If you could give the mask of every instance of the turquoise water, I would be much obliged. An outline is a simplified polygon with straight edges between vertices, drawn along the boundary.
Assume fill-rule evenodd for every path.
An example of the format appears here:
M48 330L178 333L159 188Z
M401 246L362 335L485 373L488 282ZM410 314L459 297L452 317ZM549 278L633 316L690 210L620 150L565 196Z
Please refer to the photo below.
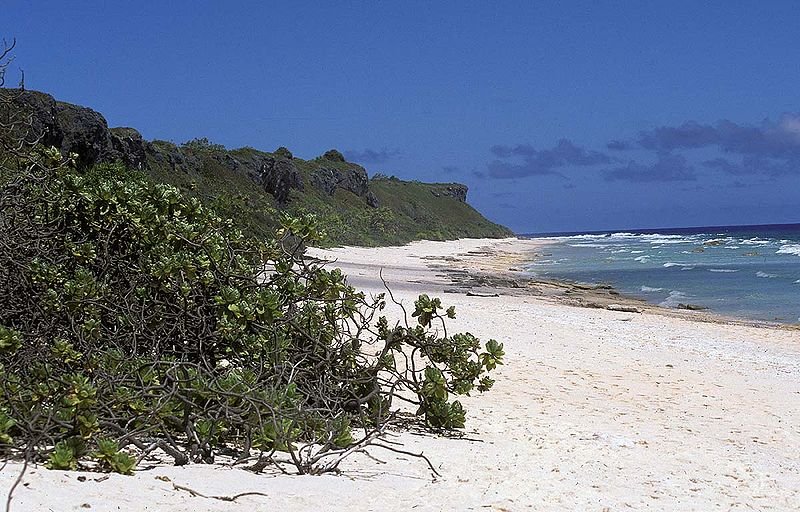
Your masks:
M680 302L705 306L714 312L751 319L796 323L800 322L800 224L781 225L685 228L607 233L565 233L527 236L547 241L549 245L542 250L543 256L525 266L526 270L538 276L592 283L610 284L622 292L668 307L676 307Z

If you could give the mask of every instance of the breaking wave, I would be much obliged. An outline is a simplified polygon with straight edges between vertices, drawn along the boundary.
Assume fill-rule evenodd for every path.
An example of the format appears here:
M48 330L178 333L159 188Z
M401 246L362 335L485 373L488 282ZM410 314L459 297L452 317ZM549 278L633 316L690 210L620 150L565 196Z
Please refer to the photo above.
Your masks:
M659 305L666 307L676 307L680 302L685 302L688 297L688 295L681 291L675 290L669 291L669 296L663 301Z
M786 244L781 247L775 254L790 254L800 256L800 244Z

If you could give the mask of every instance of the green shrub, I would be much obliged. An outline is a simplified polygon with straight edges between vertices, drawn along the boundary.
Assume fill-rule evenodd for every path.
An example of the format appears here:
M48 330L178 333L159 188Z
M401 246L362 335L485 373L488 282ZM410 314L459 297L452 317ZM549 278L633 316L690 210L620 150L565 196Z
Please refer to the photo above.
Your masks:
M72 446L66 441L59 441L50 455L48 459L47 466L49 469L64 470L73 470L77 468L77 456Z
M118 442L111 439L99 438L97 441L97 452L95 456L102 468L118 473L126 475L131 475L136 464L136 459L132 456L124 452L120 451Z
M219 152L225 151L225 146L220 144L212 143L206 136L201 138L195 138L191 140L187 141L182 144L182 147L192 150L196 151Z
M275 155L280 157L285 158L290 160L293 159L293 155L289 149L283 146L277 148L274 152Z
M95 456L100 468L129 475L137 460L125 450L135 449L142 455L161 448L178 464L213 461L218 453L234 453L239 460L272 460L275 451L286 451L300 473L335 469L343 448L367 445L395 419L391 401L400 397L415 404L419 417L435 429L463 427L466 413L454 396L492 387L486 372L502 362L502 346L490 341L483 350L477 338L468 334L441 337L438 323L455 316L453 308L444 310L439 300L421 296L414 307L418 325L394 325L379 314L385 304L383 296L368 298L348 285L344 275L304 260L302 248L319 237L313 218L285 218L274 239L264 242L246 237L235 225L175 189L113 165L80 172L54 150L38 151L24 168L0 187L0 442L7 453L30 453L53 469L75 469L86 456ZM397 360L415 361L408 367L395 364Z
M346 160L342 154L342 153L335 149L332 149L327 151L319 158L323 160L327 160L333 162L346 162Z

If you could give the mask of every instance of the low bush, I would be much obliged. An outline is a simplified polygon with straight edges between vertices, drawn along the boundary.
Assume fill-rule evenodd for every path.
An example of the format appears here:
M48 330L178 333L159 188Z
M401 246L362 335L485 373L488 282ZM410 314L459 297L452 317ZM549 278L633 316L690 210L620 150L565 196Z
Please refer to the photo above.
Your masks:
M395 421L398 402L412 403L420 421L433 428L462 428L466 415L456 396L489 389L493 382L487 374L503 361L503 346L491 340L484 345L469 333L448 335L444 321L455 316L454 308L445 309L438 299L420 295L412 314L417 324L392 323L382 314L385 296L369 297L349 286L342 272L305 260L301 248L317 239L314 218L284 218L274 240L261 241L246 237L233 224L171 186L157 184L115 165L80 172L56 150L36 148L22 159L4 158L4 180L0 185L0 447L7 454L30 457L55 469L75 469L91 459L99 469L130 473L140 459L160 449L178 464L213 461L222 453L241 463L255 460L255 468L286 459L302 474L334 470L351 449L373 443Z

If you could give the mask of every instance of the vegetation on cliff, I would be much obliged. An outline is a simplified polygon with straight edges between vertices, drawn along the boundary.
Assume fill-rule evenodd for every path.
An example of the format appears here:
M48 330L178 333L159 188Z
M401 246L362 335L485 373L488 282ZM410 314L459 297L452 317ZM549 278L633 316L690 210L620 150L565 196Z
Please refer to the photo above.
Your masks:
M280 215L316 215L321 232L320 245L346 244L371 245L399 244L418 239L442 240L463 237L500 237L512 235L509 230L488 220L466 203L466 186L454 183L430 184L377 177L370 180L364 167L346 161L340 152L332 150L312 160L299 159L283 146L271 153L250 148L228 149L204 139L195 139L179 145L165 141L147 141L133 128L109 128L103 116L88 108L57 101L46 93L0 88L0 95L9 99L8 105L29 117L31 129L28 137L47 147L54 146L66 154L78 154L77 167L86 168L103 163L120 163L132 170L142 171L156 182L172 185L233 220L248 234L268 236L278 227Z

